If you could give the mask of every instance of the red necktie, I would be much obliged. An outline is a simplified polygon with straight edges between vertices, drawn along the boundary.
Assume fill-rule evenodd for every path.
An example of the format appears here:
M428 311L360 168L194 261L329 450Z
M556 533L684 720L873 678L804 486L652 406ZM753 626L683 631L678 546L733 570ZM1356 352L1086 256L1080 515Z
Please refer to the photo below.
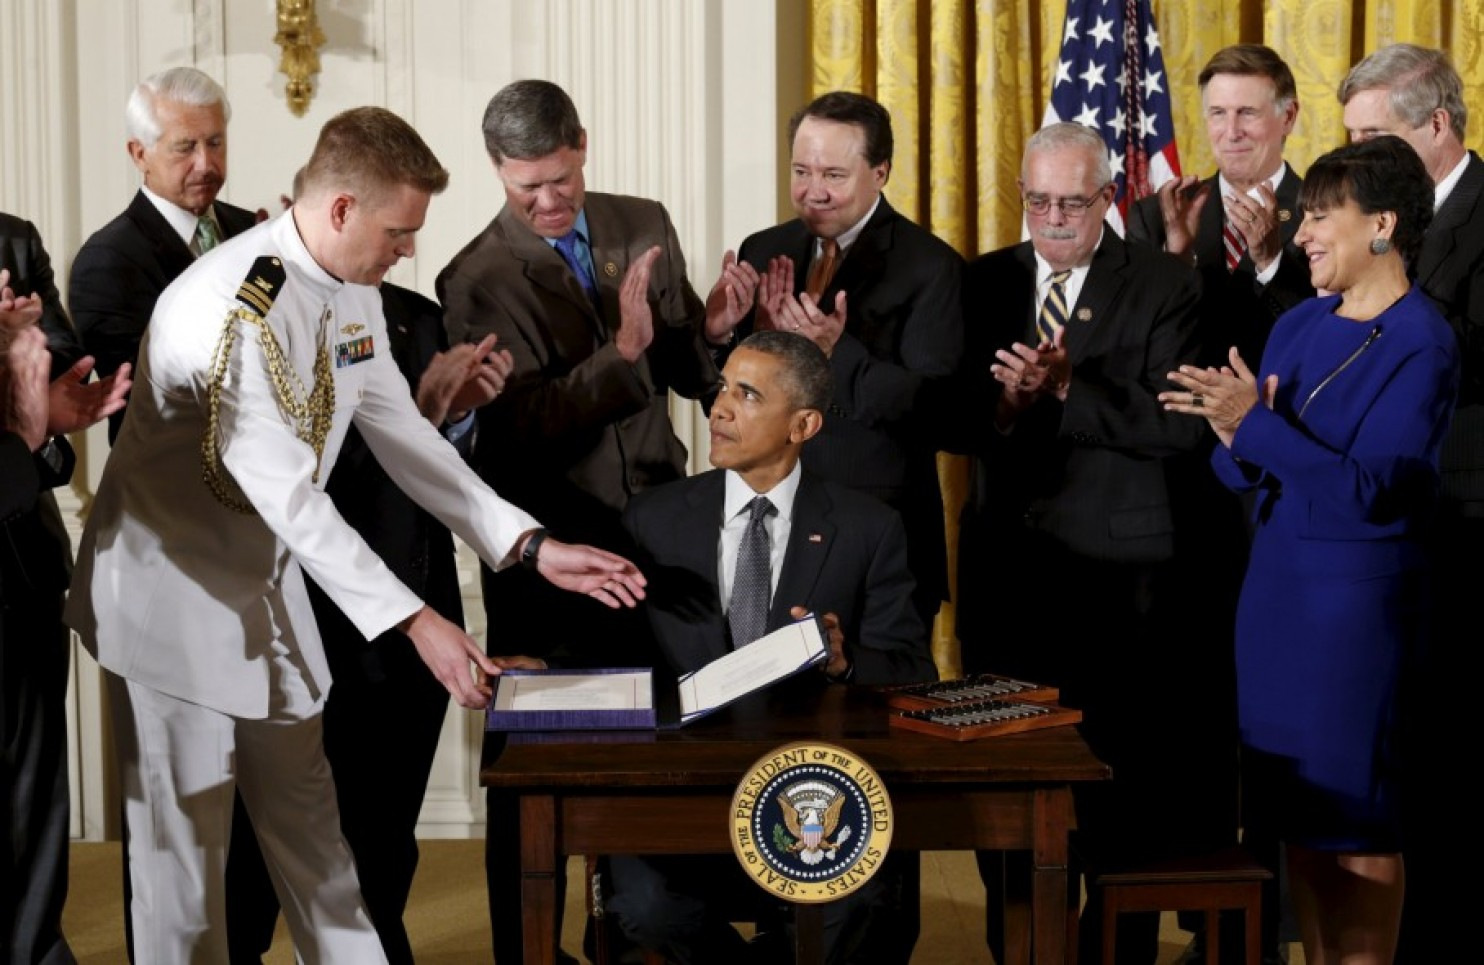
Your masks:
M1225 261L1228 272L1234 272L1241 261L1246 251L1246 244L1244 238L1235 228L1230 221L1225 220L1223 230L1223 244L1225 252Z

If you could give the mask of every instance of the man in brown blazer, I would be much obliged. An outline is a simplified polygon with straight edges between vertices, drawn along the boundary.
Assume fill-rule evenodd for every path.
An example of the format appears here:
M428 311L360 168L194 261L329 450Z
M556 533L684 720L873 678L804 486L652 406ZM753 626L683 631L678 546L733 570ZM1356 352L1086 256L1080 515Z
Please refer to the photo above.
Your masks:
M616 551L629 545L619 518L631 495L685 475L686 451L669 422L668 393L697 399L714 389L718 376L712 352L726 346L737 323L751 308L758 275L728 252L718 281L704 304L691 286L673 225L663 206L647 199L585 192L586 133L568 94L551 82L524 79L504 87L491 101L482 120L485 143L507 195L504 209L441 272L436 284L451 342L478 341L492 332L515 361L502 394L479 412L472 460L481 475L518 504L524 500L558 539L577 538ZM653 661L646 650L624 651L648 636L640 619L581 601L555 598L524 573L484 571L483 582L491 654L527 653L557 664L615 666ZM490 888L498 962L519 958L518 897L507 892L516 882L499 871L509 863L499 850L514 843L498 796L491 796Z

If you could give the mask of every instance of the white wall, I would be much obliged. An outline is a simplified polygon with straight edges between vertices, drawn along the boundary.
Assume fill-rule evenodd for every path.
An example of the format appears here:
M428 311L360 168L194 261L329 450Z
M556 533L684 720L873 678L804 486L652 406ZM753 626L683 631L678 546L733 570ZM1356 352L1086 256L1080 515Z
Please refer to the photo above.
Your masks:
M503 199L482 146L479 123L486 102L500 86L520 77L548 77L574 96L589 133L588 185L593 189L655 197L668 206L688 256L693 284L705 295L724 250L777 218L780 109L800 75L791 65L780 71L777 50L797 50L801 5L773 0L318 0L320 22L327 38L313 101L304 118L295 117L284 104L272 0L0 0L0 208L36 221L59 270L62 292L72 256L86 237L124 208L139 183L124 148L123 104L137 79L168 66L195 65L222 81L233 104L225 201L275 211L324 120L340 110L364 104L384 105L412 121L452 173L450 189L433 203L413 261L395 270L392 280L432 295L436 273L497 211ZM108 788L108 754L97 667L79 650L71 699L75 835L96 840L112 831L118 810ZM480 720L456 710L449 716L423 815L424 834L459 836L482 828L483 804L476 782ZM63 507L76 519L97 479L107 449L95 428ZM675 408L682 439L695 429L693 409ZM701 446L692 445L693 469L705 463ZM477 578L466 567L466 588L477 594ZM480 622L478 601L470 601L471 622Z

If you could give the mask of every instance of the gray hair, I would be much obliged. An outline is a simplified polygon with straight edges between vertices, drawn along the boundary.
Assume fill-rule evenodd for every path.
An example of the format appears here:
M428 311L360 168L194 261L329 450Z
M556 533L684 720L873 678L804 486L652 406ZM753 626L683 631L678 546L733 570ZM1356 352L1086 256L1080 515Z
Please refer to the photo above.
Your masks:
M1025 159L1035 152L1077 148L1084 150L1094 159L1094 172L1100 188L1113 182L1111 167L1106 146L1098 132L1081 124L1070 122L1059 122L1042 128L1035 132L1027 142L1022 163L1022 178L1025 170Z
M508 157L520 160L530 160L545 157L564 147L575 149L581 148L584 132L574 103L562 88L548 81L529 79L514 82L501 89L489 102L481 123L486 147L491 158L498 164Z
M224 89L208 75L192 67L175 67L156 73L140 82L132 92L126 106L126 131L129 138L150 149L163 133L155 111L158 100L167 100L194 107L206 107L221 104L224 122L230 120L231 111Z
M1468 110L1464 100L1461 78L1443 51L1406 43L1397 43L1379 49L1355 65L1340 84L1337 93L1340 104L1346 104L1355 94L1368 90L1387 90L1390 112L1398 119L1415 128L1425 125L1436 109L1448 111L1452 132L1461 143L1465 137Z
M771 330L766 330L753 333L742 341L737 348L752 350L781 360L780 378L795 408L814 409L823 412L829 407L833 394L833 380L828 359L820 348L811 340L797 333Z

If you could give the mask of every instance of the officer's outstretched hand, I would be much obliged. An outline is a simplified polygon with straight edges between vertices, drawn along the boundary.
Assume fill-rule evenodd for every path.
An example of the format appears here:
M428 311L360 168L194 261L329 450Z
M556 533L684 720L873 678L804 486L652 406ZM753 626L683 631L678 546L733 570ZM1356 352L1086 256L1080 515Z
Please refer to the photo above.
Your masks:
M645 597L646 579L633 563L615 554L586 545L568 544L548 538L540 544L536 563L538 572L556 587L590 596L612 608L632 607Z

